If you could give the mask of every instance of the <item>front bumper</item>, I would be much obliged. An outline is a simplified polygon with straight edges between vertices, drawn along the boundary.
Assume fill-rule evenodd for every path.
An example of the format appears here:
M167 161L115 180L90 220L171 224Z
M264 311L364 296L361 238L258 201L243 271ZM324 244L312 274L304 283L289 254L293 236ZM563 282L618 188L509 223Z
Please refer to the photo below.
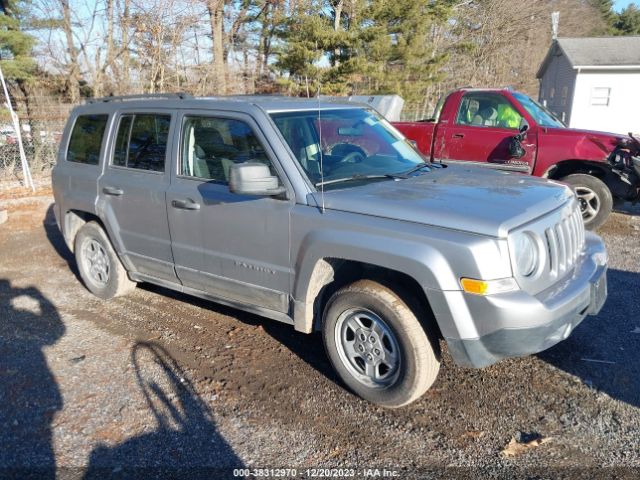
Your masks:
M606 252L602 241L597 235L587 234L584 252L569 276L535 296L522 291L486 296L473 295L462 292L442 292L453 323L456 327L446 329L447 333L443 333L451 354L458 365L480 368L490 365L504 358L528 355L542 351L567 338L576 326L588 315L598 314L607 297L606 270Z

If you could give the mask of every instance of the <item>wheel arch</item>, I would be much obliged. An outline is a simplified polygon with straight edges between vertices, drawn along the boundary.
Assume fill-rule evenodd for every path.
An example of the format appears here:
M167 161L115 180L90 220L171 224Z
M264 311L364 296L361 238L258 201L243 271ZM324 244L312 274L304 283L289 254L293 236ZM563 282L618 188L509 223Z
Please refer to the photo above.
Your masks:
M605 182L611 171L607 164L600 162L577 159L568 159L556 163L547 168L547 169L542 175L543 178L547 178L557 180L572 174L585 174L594 176Z
M294 316L294 322L296 330L308 333L321 328L322 313L326 304L333 294L341 288L346 285L362 279L374 280L391 289L406 299L412 309L418 309L417 313L430 338L436 339L442 338L442 334L432 309L426 292L418 280L409 274L389 267L363 261L336 257L323 257L316 260L309 277L305 282L306 288L299 284L301 295L300 300L295 301Z
M98 216L92 213L76 209L70 209L65 212L63 220L63 227L62 231L65 242L70 251L74 253L75 245L75 239L79 230L87 223L91 221L95 221L100 224L104 230L104 225Z
M135 271L134 267L125 255L121 254L122 250L117 238L109 229L107 223L102 220L99 216L94 213L78 209L68 209L65 213L64 218L62 223L63 227L62 232L65 243L72 253L75 253L75 239L79 230L87 223L93 221L99 224L105 233L115 252L118 257L128 271Z

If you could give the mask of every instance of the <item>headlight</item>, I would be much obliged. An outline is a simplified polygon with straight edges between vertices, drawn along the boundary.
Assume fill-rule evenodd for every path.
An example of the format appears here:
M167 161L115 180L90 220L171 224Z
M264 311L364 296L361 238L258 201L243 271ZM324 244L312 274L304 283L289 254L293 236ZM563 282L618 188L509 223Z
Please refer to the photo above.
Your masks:
M525 277L530 275L535 271L538 264L539 256L537 244L530 234L522 232L514 235L512 242L516 267L517 271L520 275Z

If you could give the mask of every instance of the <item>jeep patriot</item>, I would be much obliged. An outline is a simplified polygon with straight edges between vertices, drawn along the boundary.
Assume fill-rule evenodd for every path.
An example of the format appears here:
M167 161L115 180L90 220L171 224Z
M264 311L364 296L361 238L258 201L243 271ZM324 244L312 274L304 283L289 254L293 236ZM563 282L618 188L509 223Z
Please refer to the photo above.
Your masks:
M399 407L418 399L435 381L440 365L440 339L444 340L457 365L482 368L501 359L539 352L565 339L586 316L598 313L606 298L607 253L599 236L585 230L578 202L569 187L550 180L466 166L430 163L387 121L370 108L348 102L271 97L235 97L201 98L169 94L92 100L72 111L63 135L58 161L53 173L56 218L68 247L74 252L80 275L88 290L105 300L130 292L138 282L148 282L284 322L305 333L321 330L327 355L342 380L355 394L385 407Z

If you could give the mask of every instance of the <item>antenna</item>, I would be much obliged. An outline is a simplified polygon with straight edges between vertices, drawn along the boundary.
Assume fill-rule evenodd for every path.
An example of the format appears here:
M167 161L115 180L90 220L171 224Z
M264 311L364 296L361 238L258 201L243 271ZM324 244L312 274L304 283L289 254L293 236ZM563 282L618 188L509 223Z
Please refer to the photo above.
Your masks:
M320 172L321 180L320 184L321 194L321 212L325 214L324 189L324 182L323 159L322 136L321 109L320 102L321 85L319 80L318 87L318 92L317 96L318 100L318 124L319 144L320 166Z
M555 11L551 13L552 23L552 40L556 40L558 36L558 32L559 22L560 13L559 11Z

